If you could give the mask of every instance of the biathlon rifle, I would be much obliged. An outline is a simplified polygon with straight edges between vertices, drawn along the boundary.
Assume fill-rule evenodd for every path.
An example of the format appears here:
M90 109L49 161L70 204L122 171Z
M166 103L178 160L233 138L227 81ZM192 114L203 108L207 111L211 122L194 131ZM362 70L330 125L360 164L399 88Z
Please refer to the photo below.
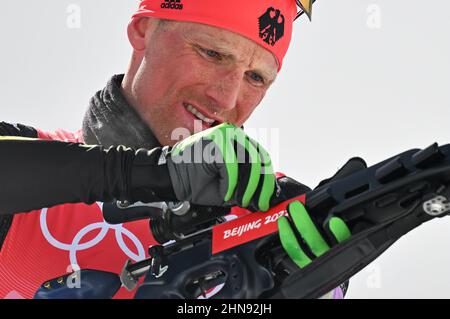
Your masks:
M268 212L244 213L238 210L238 217L231 220L230 215L236 212L236 208L195 206L188 203L168 203L132 204L119 202L105 203L103 208L105 220L114 224L149 218L149 227L155 240L160 244L149 248L150 258L136 263L127 262L121 275L111 274L105 277L93 276L88 269L85 277L108 278L115 284L106 285L102 297L111 296L123 285L129 290L136 289L135 298L178 298L191 299L207 295L213 288L222 287L212 298L232 298L243 299L266 298L319 298L346 281L379 256L402 236L427 221L445 216L450 212L450 144L439 147L436 143L425 149L411 149L368 168L362 160L357 158L352 159L332 178L321 183L317 188L299 196L290 189L279 188L272 208ZM313 220L330 244L330 250L300 269L290 258L281 246L277 228L277 220L280 216L287 215L286 206L294 200L302 201ZM339 245L326 230L327 221L334 216L340 217L348 226L353 236ZM58 295L41 288L35 297L48 298L49 294Z

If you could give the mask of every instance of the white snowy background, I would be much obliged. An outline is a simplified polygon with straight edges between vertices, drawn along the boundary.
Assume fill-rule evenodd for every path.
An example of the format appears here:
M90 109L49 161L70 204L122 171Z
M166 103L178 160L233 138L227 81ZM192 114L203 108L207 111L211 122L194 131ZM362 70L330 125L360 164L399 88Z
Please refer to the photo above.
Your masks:
M427 1L409 0L318 0L314 8L312 24L304 18L296 22L293 42L278 80L247 125L248 130L269 149L279 170L312 187L331 175L352 156L361 156L371 165L408 149L425 147L435 142L450 143L450 21L448 17L450 2L442 0ZM73 131L79 128L90 97L105 84L111 75L125 71L131 51L126 34L126 26L139 1L77 0L25 0L19 1L3 0L0 16L1 57L0 62L0 120L31 125L47 130L62 128ZM431 222L405 236L382 256L351 280L348 298L450 298L450 217Z

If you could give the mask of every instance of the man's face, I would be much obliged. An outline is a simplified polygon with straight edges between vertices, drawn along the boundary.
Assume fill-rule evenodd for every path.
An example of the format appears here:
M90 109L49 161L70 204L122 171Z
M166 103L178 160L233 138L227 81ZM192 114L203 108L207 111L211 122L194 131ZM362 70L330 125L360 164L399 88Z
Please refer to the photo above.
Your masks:
M263 98L267 90L276 78L278 65L275 57L268 51L251 40L232 32L214 27L196 23L167 21L146 39L147 43L143 58L133 82L132 94L136 110L152 130L162 145L174 145L180 137L180 128L185 128L192 134L224 122L228 122L240 126L245 122Z

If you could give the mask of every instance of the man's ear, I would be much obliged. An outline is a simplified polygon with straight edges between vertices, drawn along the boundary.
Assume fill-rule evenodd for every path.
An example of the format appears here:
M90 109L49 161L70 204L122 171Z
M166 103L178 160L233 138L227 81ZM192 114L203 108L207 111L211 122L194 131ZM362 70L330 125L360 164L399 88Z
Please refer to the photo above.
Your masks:
M147 17L137 17L132 19L128 25L127 31L129 40L131 44L135 51L143 51L146 47L146 34L148 29L149 23L152 23L151 19Z

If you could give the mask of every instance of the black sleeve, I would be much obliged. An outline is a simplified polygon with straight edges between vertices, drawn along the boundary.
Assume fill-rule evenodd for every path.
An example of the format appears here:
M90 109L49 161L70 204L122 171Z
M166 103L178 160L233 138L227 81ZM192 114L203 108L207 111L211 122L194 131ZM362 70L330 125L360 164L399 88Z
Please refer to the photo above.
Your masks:
M34 210L66 203L77 203L81 202L91 204L97 201L110 201L114 199L148 202L166 200L176 200L166 165L158 165L158 160L162 151L159 147L152 150L134 150L123 146L113 147L106 150L99 146L88 146L80 144L13 137L0 137L0 214L9 214ZM13 133L14 129L3 124L2 132Z
M36 138L38 135L37 131L33 128L19 124L11 124L4 122L0 122L0 136L21 136L25 137ZM13 216L11 215L4 214L5 212L0 211L0 252L3 245L3 243L13 222Z
M20 124L12 124L4 122L0 122L0 136L19 136L33 138L37 138L38 136L37 130L31 127Z

